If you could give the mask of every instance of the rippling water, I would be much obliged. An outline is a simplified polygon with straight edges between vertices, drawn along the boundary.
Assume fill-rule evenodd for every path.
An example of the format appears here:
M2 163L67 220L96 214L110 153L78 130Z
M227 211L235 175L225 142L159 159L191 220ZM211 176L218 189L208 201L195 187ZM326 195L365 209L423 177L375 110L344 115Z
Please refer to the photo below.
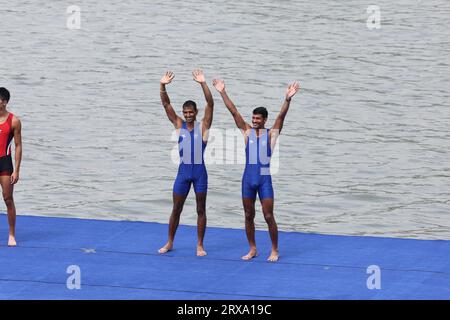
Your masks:
M279 143L280 169L273 179L276 197L275 212L280 229L324 233L407 237L433 239L450 239L450 30L448 22L450 3L446 1L349 1L339 4L334 1L148 1L70 2L81 7L81 30L69 30L66 26L66 1L23 1L18 4L0 0L0 19L1 51L0 84L13 92L9 109L21 118L23 125L24 157L20 183L16 186L15 197L19 214L155 221L167 223L171 208L171 190L177 167L170 159L175 142L171 140L172 128L159 101L159 80L165 69L172 69L177 76L168 89L174 107L180 112L182 101L193 99L204 105L200 87L191 79L192 68L203 68L209 81L217 75L225 80L230 95L246 119L250 119L252 109L257 106L268 107L270 126L279 109L287 82L300 79L302 89L292 103ZM209 225L242 228L244 222L239 188L244 165L208 164L209 188L207 210ZM213 128L234 129L234 122L215 91L216 104ZM367 4L375 4L381 7L381 29L367 29ZM192 190L183 213L181 223L196 224L195 203ZM257 217L257 228L266 229L261 212Z

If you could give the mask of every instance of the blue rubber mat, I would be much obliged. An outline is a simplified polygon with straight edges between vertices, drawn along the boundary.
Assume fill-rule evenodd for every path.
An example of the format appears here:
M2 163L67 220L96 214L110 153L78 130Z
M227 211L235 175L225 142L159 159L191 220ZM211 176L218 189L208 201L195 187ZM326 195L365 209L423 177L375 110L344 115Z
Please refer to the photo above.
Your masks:
M265 261L270 252L270 240L267 232L257 231L256 238L260 255L251 261L243 261L239 258L249 250L244 230L208 227L205 240L206 257L196 257L196 226L180 226L177 232L174 250L161 256L156 252L167 240L167 225L155 223L111 221L22 216L18 217L18 248L6 247L7 229L6 215L1 215L0 234L4 236L0 248L0 299L197 299L252 299L450 299L450 241L405 239L308 234L293 232L280 232L280 260L276 264ZM68 266L78 266L80 271L80 289L69 289L66 282L71 275L67 270ZM372 274L367 272L367 268L374 264L381 269L377 279L381 289L369 289L367 283Z

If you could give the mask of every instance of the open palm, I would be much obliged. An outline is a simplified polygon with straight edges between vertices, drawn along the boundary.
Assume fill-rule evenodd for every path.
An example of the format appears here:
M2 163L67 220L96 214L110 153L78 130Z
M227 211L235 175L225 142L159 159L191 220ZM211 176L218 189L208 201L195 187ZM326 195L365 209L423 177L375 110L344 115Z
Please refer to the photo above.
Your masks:
M165 85L171 83L171 82L173 79L175 75L174 74L172 71L167 71L161 79L160 82Z
M224 81L220 79L213 79L213 85L219 93L222 93L224 91L225 87Z
M300 88L300 86L298 82L293 82L293 83L289 85L286 91L286 97L287 99L291 99L297 92Z
M192 72L193 76L193 78L195 81L200 83L205 82L205 78L204 74L202 70L197 69Z

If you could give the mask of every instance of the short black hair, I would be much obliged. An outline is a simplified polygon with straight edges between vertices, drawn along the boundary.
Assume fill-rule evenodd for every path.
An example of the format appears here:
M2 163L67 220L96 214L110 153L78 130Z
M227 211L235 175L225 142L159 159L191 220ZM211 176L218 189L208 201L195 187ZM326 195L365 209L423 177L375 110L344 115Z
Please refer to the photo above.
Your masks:
M265 120L268 116L268 112L266 108L264 107L258 107L253 110L253 114L258 114L262 115Z
M191 107L195 110L197 110L197 106L195 102L191 100L186 100L188 101L184 102L183 106L183 110L186 107Z
M6 88L2 87L0 87L0 99L2 100L6 100L8 103L10 99L10 93Z

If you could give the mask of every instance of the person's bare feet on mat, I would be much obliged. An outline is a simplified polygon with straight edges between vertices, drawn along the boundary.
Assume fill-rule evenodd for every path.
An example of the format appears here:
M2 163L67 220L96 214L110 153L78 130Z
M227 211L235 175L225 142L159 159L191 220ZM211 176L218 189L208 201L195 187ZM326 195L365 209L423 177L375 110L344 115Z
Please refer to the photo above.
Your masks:
M157 251L159 252L157 253L163 254L168 252L172 250L173 248L173 244L168 243Z
M207 254L203 247L204 246L197 246L197 256L206 256Z
M279 254L277 250L272 250L271 254L270 255L267 260L271 262L277 262L279 259Z
M249 253L241 258L244 260L251 260L253 258L258 256L258 254L256 249L251 249Z
M10 235L8 241L8 246L12 247L17 246L16 239L15 241L15 237Z

